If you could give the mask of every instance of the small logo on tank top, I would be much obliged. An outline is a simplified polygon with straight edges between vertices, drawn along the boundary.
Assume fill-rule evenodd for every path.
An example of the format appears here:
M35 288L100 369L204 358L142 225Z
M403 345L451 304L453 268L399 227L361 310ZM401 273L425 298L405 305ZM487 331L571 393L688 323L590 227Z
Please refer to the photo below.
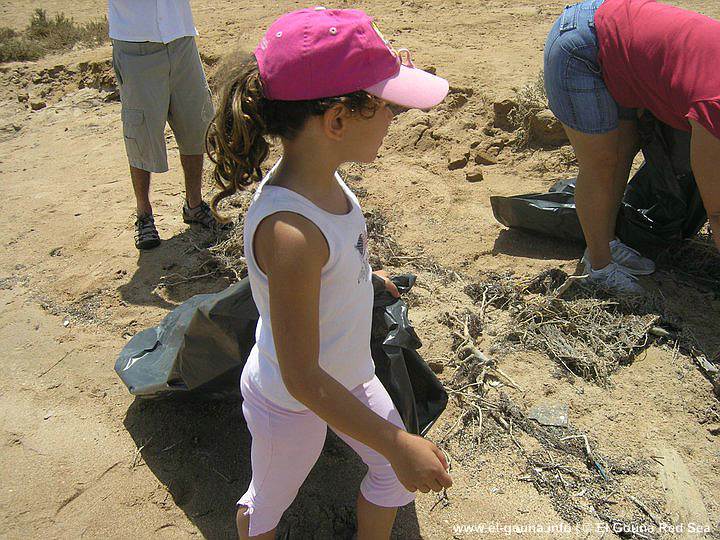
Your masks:
M368 243L367 234L364 230L358 237L355 247L359 254L361 268L358 277L357 284L368 281L370 272L369 262Z

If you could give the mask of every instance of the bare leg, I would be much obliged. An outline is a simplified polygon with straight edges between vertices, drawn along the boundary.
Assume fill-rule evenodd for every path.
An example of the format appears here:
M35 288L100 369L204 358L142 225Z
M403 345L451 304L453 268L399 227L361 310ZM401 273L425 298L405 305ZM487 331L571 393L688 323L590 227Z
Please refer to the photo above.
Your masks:
M137 214L139 216L148 214L152 214L152 207L149 198L150 179L151 173L147 171L130 166L131 177L136 200Z
M618 212L628 181L630 171L634 159L640 148L639 139L636 120L619 120L619 130L617 154L617 161L615 169L613 184L613 197L614 211L609 222L608 235L611 239L615 237L615 230Z
M183 168L185 181L186 198L189 208L196 208L202 201L201 189L202 185L203 154L193 155L184 155L180 154L181 163Z
M397 511L397 507L381 507L368 502L359 492L357 500L357 540L376 540L390 537L391 532Z
M259 535L251 537L249 535L249 516L245 516L246 507L240 506L238 509L236 516L236 522L239 540L247 540L251 539L262 540L274 540L275 536L275 529Z
M586 134L564 126L577 157L579 169L575 192L576 209L588 248L590 262L594 270L602 269L611 262L609 243L614 237L614 218L617 214L617 199L615 184L616 168L618 164L618 147L620 132L616 130L602 134Z
M709 219L714 241L720 251L720 140L694 120L690 120L692 128L691 145L691 166Z

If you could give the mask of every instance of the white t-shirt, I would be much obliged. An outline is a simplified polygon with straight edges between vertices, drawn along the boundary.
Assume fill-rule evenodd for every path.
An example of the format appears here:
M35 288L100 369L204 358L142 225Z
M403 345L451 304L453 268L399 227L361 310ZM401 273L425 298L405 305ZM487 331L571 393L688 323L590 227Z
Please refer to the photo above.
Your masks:
M284 408L297 411L307 408L291 396L284 385L275 350L272 325L270 320L268 280L256 263L253 251L253 238L258 225L267 217L278 212L292 212L303 216L315 224L325 237L329 248L329 259L322 271L319 304L319 366L349 390L370 381L374 375L374 365L370 349L373 297L368 251L366 223L357 199L336 173L336 179L351 204L351 211L343 216L326 212L301 195L286 188L266 184L277 164L259 186L244 221L244 247L252 293L260 315L256 331L256 343L251 352L244 369L265 398Z
M108 0L108 12L109 34L110 38L122 41L168 43L181 37L198 35L193 20L189 0Z

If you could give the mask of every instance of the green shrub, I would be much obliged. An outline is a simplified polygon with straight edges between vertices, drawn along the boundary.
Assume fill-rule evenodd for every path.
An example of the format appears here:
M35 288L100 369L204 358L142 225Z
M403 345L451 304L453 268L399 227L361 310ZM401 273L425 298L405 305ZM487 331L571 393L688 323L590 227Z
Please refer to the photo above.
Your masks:
M70 49L78 43L90 46L101 44L107 40L108 26L107 19L95 20L82 24L76 23L72 18L68 18L62 13L58 13L53 17L49 17L44 9L38 8L32 15L29 24L24 32L20 33L6 27L0 28L0 62L4 62L16 60L35 60L48 53Z
M15 61L36 60L44 54L43 48L36 42L26 39L10 28L2 27L0 30L0 63L11 61Z

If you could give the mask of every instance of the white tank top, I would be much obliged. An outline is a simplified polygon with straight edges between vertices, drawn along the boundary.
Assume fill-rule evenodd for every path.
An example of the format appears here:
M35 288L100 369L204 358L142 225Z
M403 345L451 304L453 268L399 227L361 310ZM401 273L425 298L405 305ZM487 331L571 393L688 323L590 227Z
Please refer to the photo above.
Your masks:
M300 194L283 187L266 185L277 167L277 163L259 186L246 215L244 225L244 248L252 294L260 315L256 331L256 343L249 356L245 370L264 397L284 408L297 411L307 408L291 396L283 383L275 350L269 308L268 280L256 263L253 251L253 238L258 225L267 217L278 212L290 212L298 214L315 224L324 236L329 248L329 258L322 270L319 303L319 366L346 388L351 389L372 379L374 370L370 349L373 289L371 284L366 223L357 199L336 172L336 179L351 204L350 212L343 215L335 215L321 209Z

